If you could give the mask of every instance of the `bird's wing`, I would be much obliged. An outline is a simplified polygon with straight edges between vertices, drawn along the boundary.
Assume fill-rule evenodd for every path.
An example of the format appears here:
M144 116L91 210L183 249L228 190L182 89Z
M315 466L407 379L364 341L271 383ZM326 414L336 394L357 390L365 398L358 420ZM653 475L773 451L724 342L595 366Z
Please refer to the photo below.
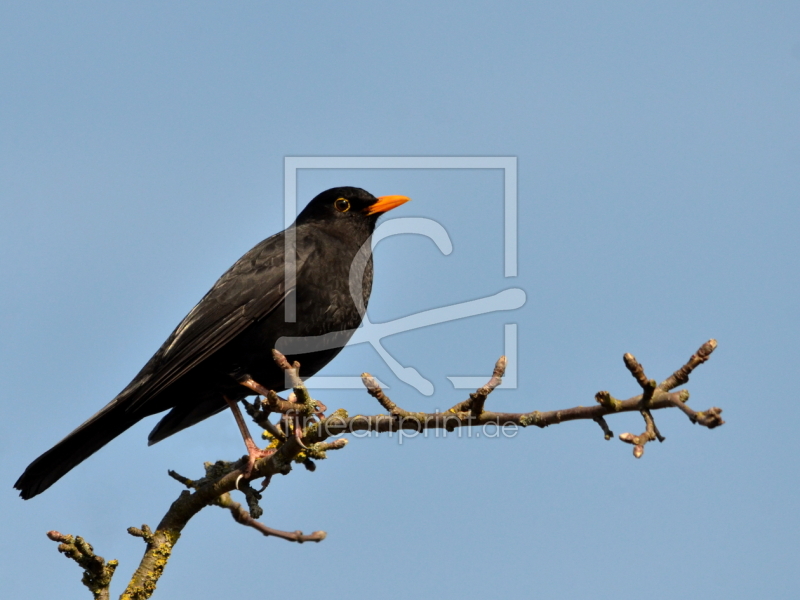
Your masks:
M265 240L249 251L226 272L183 320L161 347L118 398L124 400L128 410L135 410L221 348L255 321L274 311L294 288L294 283L286 281L284 262L284 237L282 233ZM299 273L312 248L297 252L296 272Z

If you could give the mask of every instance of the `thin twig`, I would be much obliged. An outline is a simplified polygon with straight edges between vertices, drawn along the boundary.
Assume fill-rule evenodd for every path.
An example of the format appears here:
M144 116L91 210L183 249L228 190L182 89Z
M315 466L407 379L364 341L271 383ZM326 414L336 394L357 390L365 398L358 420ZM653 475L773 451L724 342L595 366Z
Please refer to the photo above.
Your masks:
M467 411L474 415L479 415L483 412L485 402L490 393L501 384L507 365L507 360L506 356L501 356L497 361L494 367L491 379L483 386L470 395L468 399L451 407L448 412L457 413Z
M605 440L609 440L612 439L614 434L609 427L603 415L598 417L594 419L595 423L596 421L603 431Z
M309 542L319 542L325 539L327 534L323 531L317 531L310 534L304 534L300 531L290 532L283 531L271 528L253 518L248 511L244 509L240 503L234 501L231 497L229 493L225 493L216 500L215 504L223 508L229 509L231 514L235 521L241 524L255 529L263 534L263 535L277 537L288 541L300 543Z
M659 385L659 388L665 391L669 391L688 382L690 373L698 366L708 360L711 354L717 348L717 340L711 339L700 347L696 353L692 355L685 365L676 371Z

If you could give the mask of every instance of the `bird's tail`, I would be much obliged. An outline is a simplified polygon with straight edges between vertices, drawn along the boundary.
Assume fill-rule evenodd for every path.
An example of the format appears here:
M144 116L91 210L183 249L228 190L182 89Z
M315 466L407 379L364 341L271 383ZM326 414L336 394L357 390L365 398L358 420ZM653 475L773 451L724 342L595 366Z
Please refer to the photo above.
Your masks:
M40 456L30 464L14 485L23 499L28 499L41 493L76 466L113 439L132 426L145 415L133 415L115 402L112 402L81 425L52 448Z

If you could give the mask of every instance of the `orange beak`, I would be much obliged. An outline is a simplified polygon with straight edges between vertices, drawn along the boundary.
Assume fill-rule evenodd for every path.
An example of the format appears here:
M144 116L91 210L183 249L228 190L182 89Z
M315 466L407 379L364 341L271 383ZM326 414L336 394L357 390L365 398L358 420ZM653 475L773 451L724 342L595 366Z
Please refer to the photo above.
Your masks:
M387 196L379 197L376 202L365 209L365 213L368 215L377 214L382 214L407 202L410 201L410 198L398 195Z

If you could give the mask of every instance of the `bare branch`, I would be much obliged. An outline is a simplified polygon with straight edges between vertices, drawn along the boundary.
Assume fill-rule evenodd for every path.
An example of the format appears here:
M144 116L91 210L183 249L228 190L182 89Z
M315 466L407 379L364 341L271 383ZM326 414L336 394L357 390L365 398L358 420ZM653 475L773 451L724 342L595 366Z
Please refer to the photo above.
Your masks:
M605 440L609 440L613 438L613 433L609 427L603 415L598 417L594 419L595 423L596 421L603 431Z
M108 600L110 583L118 564L116 560L105 561L102 557L95 554L92 546L80 536L65 535L55 531L48 531L47 535L49 539L59 542L58 551L74 561L84 569L82 582L91 592L95 600Z
M650 441L657 439L662 443L665 439L658 431L652 416L649 410L642 410L641 413L645 421L646 429L642 434L636 435L629 433L620 434L619 439L624 442L634 445L633 454L636 459L641 458L644 452L644 445Z
M266 430L264 436L271 442L260 458L248 465L248 455L235 462L206 463L204 477L195 481L169 470L169 475L186 487L164 516L154 532L144 524L141 529L130 528L129 533L144 540L147 545L145 553L122 598L143 600L151 596L175 545L188 521L206 506L215 505L228 509L237 522L255 529L265 535L299 543L324 540L326 533L319 531L308 534L271 529L257 520L262 514L258 501L273 475L290 473L293 463L300 463L310 470L315 470L314 460L326 459L328 451L344 448L348 441L343 438L327 441L331 437L361 431L389 432L438 428L454 431L457 427L496 426L544 427L572 420L593 420L600 426L607 440L614 436L604 417L618 413L639 411L645 422L645 431L638 435L623 433L618 438L634 446L634 456L641 457L646 444L654 440L665 441L653 420L652 411L677 407L694 423L712 429L724 424L719 407L697 412L688 407L689 391L670 391L687 380L694 368L706 361L717 343L711 339L695 353L686 364L659 385L647 377L641 364L629 353L624 356L625 365L642 389L642 394L623 400L615 399L607 390L595 394L596 404L543 412L509 413L486 411L485 406L488 395L501 384L507 363L505 356L498 359L488 383L445 412L424 413L403 410L386 395L373 377L364 372L362 380L368 392L389 414L350 416L341 408L325 418L323 405L311 398L299 375L299 363L290 364L281 353L274 351L275 360L287 374L294 390L287 401L245 375L239 382L264 397L244 406L251 418ZM59 550L84 567L84 582L97 598L108 599L108 585L118 562L104 562L82 538L49 532L48 536L60 543ZM245 495L249 511L233 500L229 494L238 487ZM250 487L249 481L264 477L264 485L259 492ZM271 412L280 413L283 429L268 420Z
M233 500L229 493L225 493L216 500L215 504L223 508L229 509L234 520L239 523L253 528L262 533L263 535L277 537L285 540L299 543L310 542L319 542L325 539L327 534L323 531L317 531L310 534L304 534L300 531L291 532L287 532L271 528L256 520L238 503Z
M711 354L717 348L717 340L711 339L700 347L696 353L687 361L687 363L660 384L658 387L665 391L669 391L688 382L690 373L698 366L708 360Z
M480 415L483 411L485 402L489 394L502 383L502 377L504 376L507 365L507 360L506 356L501 356L496 363L493 372L491 379L483 386L470 395L469 399L457 404L449 409L449 412L458 413L468 411L475 416Z
M381 405L385 409L393 416L400 416L406 414L406 411L401 409L384 394L382 389L374 378L367 372L361 374L362 381L369 394L377 400Z
M248 388L264 397L262 401L270 412L286 413L290 413L296 410L296 405L281 398L277 393L262 386L248 375L238 380L240 384Z

